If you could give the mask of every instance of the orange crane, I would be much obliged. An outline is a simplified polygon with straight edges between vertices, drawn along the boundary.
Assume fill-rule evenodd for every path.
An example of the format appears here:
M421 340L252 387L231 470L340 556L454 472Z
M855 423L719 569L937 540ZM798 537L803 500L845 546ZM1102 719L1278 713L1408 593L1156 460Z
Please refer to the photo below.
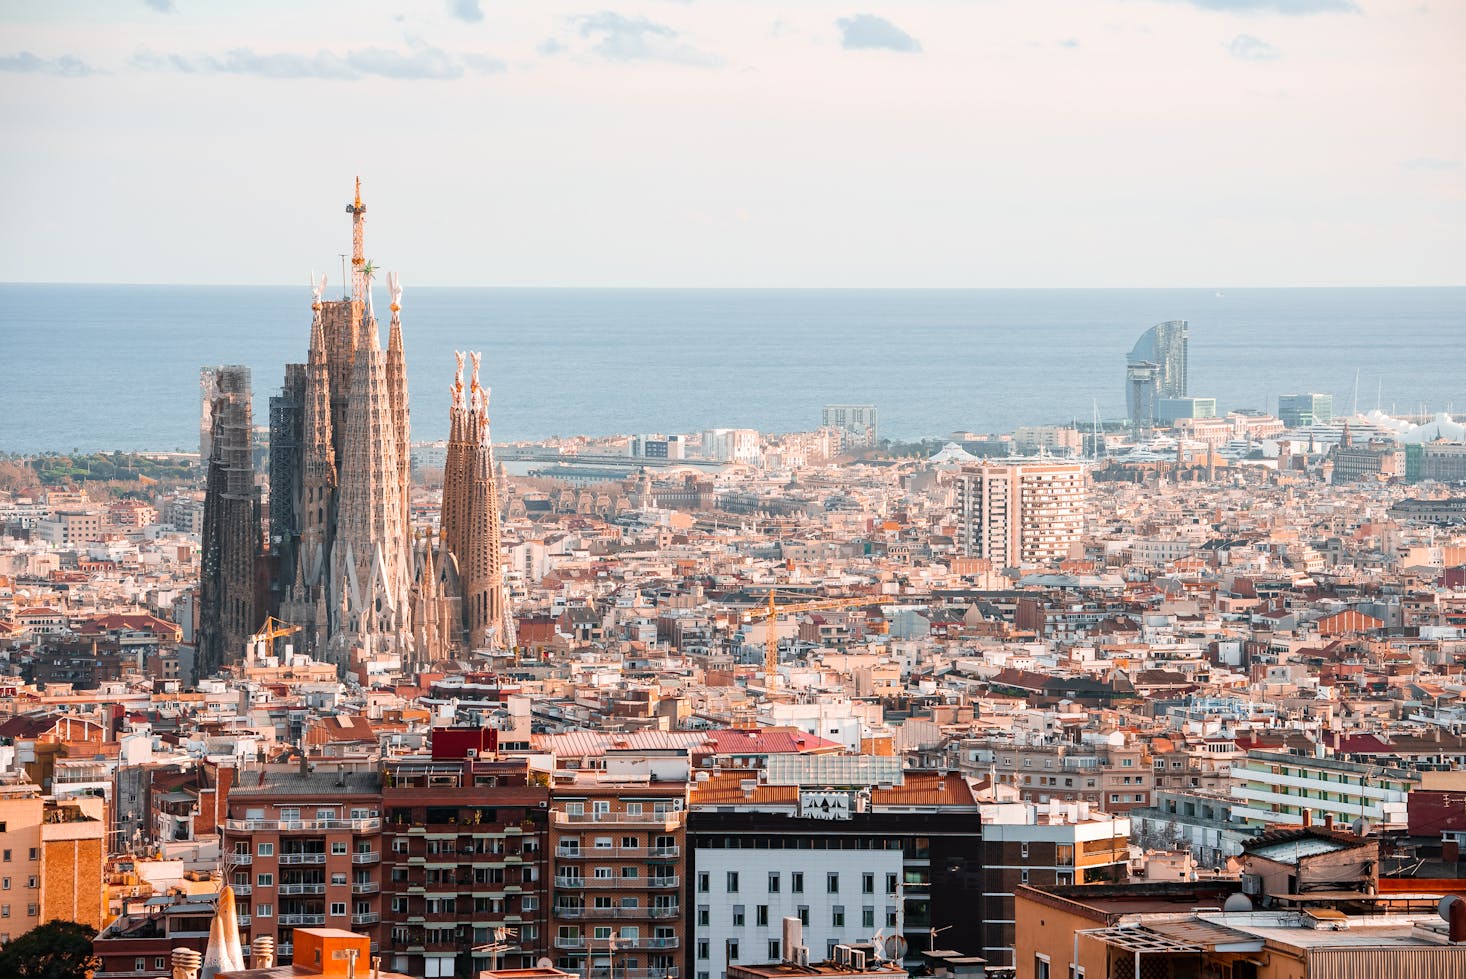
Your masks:
M797 614L806 612L860 607L877 603L879 598L867 596L835 598L780 605L776 603L777 592L771 587L767 595L767 606L744 610L749 617L761 617L766 621L765 658L764 670L767 690L772 693L776 681L778 657L778 640L776 621L780 614Z

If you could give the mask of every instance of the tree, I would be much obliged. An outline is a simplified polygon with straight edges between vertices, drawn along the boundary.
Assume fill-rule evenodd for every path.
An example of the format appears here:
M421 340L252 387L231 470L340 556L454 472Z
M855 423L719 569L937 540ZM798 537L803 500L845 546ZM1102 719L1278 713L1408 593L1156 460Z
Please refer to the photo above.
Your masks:
M91 926L70 921L52 921L34 928L0 947L0 975L17 979L84 979L101 964L92 951L92 940L97 931Z

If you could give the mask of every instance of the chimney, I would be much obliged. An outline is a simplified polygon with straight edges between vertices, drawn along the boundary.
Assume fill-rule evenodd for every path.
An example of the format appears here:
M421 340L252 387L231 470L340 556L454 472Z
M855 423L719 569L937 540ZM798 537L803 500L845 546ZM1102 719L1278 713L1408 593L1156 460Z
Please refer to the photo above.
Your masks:
M1448 926L1448 937L1450 942L1455 943L1466 942L1466 899L1456 897L1449 905L1445 915Z
M1449 864L1454 864L1459 862L1460 858L1460 845L1458 840L1454 839L1449 839L1442 842L1442 862Z
M269 969L274 967L275 941L271 936L259 936L252 941L252 960L250 964L251 969Z
M1302 827L1305 829L1311 828L1312 824L1312 810L1308 808L1304 808L1301 810L1302 820Z
M198 979L199 971L202 964L202 953L190 948L180 947L172 950L172 979Z
M1325 813L1324 818L1324 829L1332 831L1334 827L1334 815L1331 813Z

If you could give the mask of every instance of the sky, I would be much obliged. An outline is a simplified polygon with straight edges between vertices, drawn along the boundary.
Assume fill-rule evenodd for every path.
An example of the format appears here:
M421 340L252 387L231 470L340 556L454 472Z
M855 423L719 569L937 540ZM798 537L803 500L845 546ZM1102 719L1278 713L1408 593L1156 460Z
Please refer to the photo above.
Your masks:
M368 207L368 256L414 285L681 287L1078 287L1444 285L1466 284L1466 4L1463 0L1008 0L781 2L754 0L319 0L5 0L0 14L0 281L284 284L336 267L351 241L344 207L360 174Z

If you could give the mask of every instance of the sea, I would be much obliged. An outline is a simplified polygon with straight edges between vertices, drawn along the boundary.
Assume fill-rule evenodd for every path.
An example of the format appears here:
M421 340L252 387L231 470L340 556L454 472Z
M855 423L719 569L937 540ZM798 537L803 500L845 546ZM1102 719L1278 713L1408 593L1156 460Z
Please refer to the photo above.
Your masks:
M1124 357L1142 332L1163 319L1190 321L1189 393L1217 398L1220 411L1250 407L1275 413L1279 394L1331 392L1337 411L1466 411L1466 288L1404 288L961 290L547 289L422 287L407 290L402 303L414 442L446 438L455 350L481 350L495 441L538 440L554 436L689 432L715 427L748 427L770 432L813 430L826 403L875 404L881 436L908 441L961 431L1002 432L1027 424L1089 424L1125 415ZM311 314L309 290L297 287L0 284L0 453L197 450L200 367L242 363L252 368L255 420L263 425L287 363L306 359ZM387 295L380 285L375 294L385 344Z

